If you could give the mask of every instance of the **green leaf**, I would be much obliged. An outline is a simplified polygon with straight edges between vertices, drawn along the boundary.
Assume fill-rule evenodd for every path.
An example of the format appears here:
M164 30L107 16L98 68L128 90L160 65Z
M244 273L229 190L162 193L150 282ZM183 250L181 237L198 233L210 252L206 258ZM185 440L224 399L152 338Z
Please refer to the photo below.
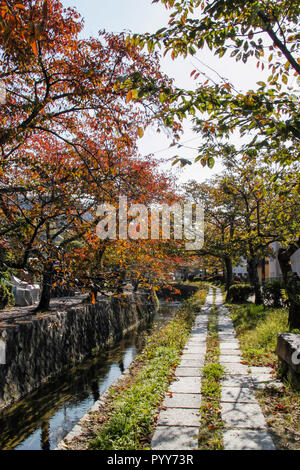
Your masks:
M215 159L213 157L209 157L207 161L207 164L210 169L211 169L213 168L215 163Z

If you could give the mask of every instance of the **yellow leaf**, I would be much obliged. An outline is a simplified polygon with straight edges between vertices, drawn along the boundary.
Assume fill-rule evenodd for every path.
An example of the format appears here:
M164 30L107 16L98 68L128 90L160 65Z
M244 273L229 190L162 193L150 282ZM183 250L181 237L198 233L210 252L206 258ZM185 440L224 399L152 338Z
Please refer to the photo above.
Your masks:
M142 127L138 127L138 128L137 132L139 137L142 138L144 135L144 131Z

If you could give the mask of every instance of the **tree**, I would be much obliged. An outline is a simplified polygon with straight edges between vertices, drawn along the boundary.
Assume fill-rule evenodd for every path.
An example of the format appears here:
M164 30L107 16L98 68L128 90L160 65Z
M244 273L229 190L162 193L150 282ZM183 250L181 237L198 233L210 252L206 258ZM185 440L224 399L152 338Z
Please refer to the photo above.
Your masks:
M6 90L6 102L0 106L0 115L1 125L0 132L1 166L28 139L40 133L47 133L56 137L71 146L80 154L86 151L76 139L76 130L84 121L87 115L93 115L99 122L105 121L108 132L111 126L118 130L120 138L125 138L128 133L134 130L141 137L144 129L139 125L156 111L163 108L163 104L150 94L144 95L142 100L120 87L113 86L119 81L129 79L138 72L151 82L171 86L171 82L160 73L156 54L144 54L137 48L125 44L124 35L117 35L101 32L99 38L80 39L78 34L82 31L83 23L77 12L72 9L64 9L59 0L34 1L24 0L21 12L21 22L16 22L16 28L0 38L0 79ZM129 119L124 111L126 100L128 108L132 108L131 99L136 106L135 119ZM24 28L34 32L34 41L28 33L24 32ZM9 23L10 15L5 14L3 20ZM8 3L17 8L18 3L12 1Z
M205 215L205 244L198 254L204 257L211 256L221 261L224 269L225 281L227 294L233 281L233 262L238 260L240 256L238 251L233 243L233 238L236 227L236 219L238 212L238 207L236 202L224 192L220 179L218 177L205 183L199 183L192 181L184 187L187 198L192 200L196 204L203 204Z
M232 154L231 136L235 132L242 138L239 147L232 151L237 155L245 155L249 162L260 160L262 153L265 161L271 166L276 162L284 167L298 161L300 129L297 91L292 88L291 77L299 77L300 65L297 57L299 49L299 34L297 28L300 9L299 2L292 0L250 0L246 2L221 0L154 0L153 4L160 1L168 8L172 9L169 25L153 35L133 36L132 40L133 44L147 45L151 51L155 46L164 47L165 53L170 51L174 59L179 55L194 55L206 45L220 57L231 50L231 57L246 63L250 58L257 59L257 70L265 68L264 58L269 50L268 63L270 74L267 83L258 80L258 88L242 94L225 78L219 76L219 84L207 77L194 92L180 89L168 96L170 104L168 114L164 116L166 125L171 124L175 115L181 120L191 114L194 118L194 129L203 135L203 142L198 149L198 155L195 160L212 167L217 156L224 155L229 159ZM294 232L294 239L286 238L289 242L281 253L281 263L288 263L287 258L298 246L298 234ZM191 73L196 80L204 75L196 70ZM290 325L298 323L294 314L290 313ZM277 187L276 199L281 197L281 190ZM282 180L283 187L288 187L289 180ZM294 308L299 318L299 305ZM290 305L296 300L291 298Z
M50 301L51 287L55 279L73 278L76 270L70 259L81 253L94 257L90 250L96 248L95 272L105 251L103 245L95 240L95 210L101 202L115 202L120 193L128 194L135 201L145 193L153 197L157 186L162 191L168 187L168 180L156 171L154 161L138 158L137 142L150 122L154 112L165 107L150 91L141 96L125 88L139 71L152 84L171 87L171 81L160 72L157 54L144 54L137 48L125 43L124 34L116 35L102 32L98 38L79 39L83 23L75 9L65 9L59 0L25 0L22 4L10 0L1 3L0 75L6 90L6 102L0 105L1 128L0 133L1 156L0 161L0 233L5 239L3 245L9 256L3 256L3 269L9 266L13 269L27 268L44 279L39 309L47 309ZM84 284L87 289L94 290L91 279ZM86 279L93 277L92 270L86 269ZM74 270L68 273L65 268L72 266ZM174 132L180 128L175 124Z
M286 148L285 154L273 153L276 161L294 161L298 159L300 130L297 91L287 86L292 75L299 75L300 66L297 57L299 46L299 38L297 27L300 8L298 2L291 0L246 1L206 0L181 0L177 2L166 0L161 1L165 6L173 9L168 27L163 28L153 35L133 36L132 43L142 45L147 44L150 51L157 45L164 48L165 54L170 50L174 59L179 55L194 55L204 47L208 47L221 57L229 51L232 58L246 62L251 58L256 58L258 67L265 68L264 58L269 49L268 65L271 72L267 84L259 80L257 89L240 94L226 78L220 77L219 84L206 77L195 92L180 89L168 96L170 103L169 114L165 116L165 123L170 125L175 115L181 120L190 114L194 119L196 132L201 132L205 140L204 144L199 147L199 160L205 165L213 166L211 151L218 145L223 146L222 138L230 139L235 130L242 138L249 134L254 138L240 142L244 149L250 151L254 160L264 148L273 150L284 144ZM204 75L196 70L191 73L198 80ZM161 0L154 0L154 4Z
M102 203L117 204L119 195L126 194L130 203L139 203L148 204L176 197L174 193L171 180L159 172L154 160L138 158L136 148L137 133L128 134L127 139L121 139L113 129L108 132L102 132L103 121L99 124L92 119L87 119L83 127L77 131L77 136L88 151L84 154L78 155L74 148L69 148L62 142L46 134L32 137L29 143L14 153L15 165L11 162L10 175L6 175L7 181L28 189L17 193L3 192L0 196L0 234L7 237L8 248L16 255L11 259L4 261L4 267L19 269L27 268L34 275L42 278L42 292L38 310L48 310L50 301L52 284L72 285L91 292L91 299L96 300L97 292L104 289L114 291L120 289L120 270L129 269L134 254L134 263L137 271L142 271L142 264L152 264L152 273L156 270L158 265L153 254L151 263L149 252L160 253L162 251L147 246L147 240L141 248L132 243L126 247L122 267L118 255L122 250L122 242L106 240L100 241L96 234L96 225L99 220L96 216L96 208ZM110 254L110 260L117 256L117 263L107 264L103 269L103 257L107 250Z

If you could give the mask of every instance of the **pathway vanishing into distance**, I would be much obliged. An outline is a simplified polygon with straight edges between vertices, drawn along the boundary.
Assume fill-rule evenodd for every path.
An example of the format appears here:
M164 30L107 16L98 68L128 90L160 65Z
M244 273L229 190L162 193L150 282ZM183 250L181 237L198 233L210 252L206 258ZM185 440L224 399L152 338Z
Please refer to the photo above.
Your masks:
M241 363L242 359L238 341L236 337L233 324L228 311L223 305L221 293L218 290L215 304L219 310L218 321L220 348L220 355L219 362L226 368L226 376L222 382L222 393L221 398L222 418L225 424L225 430L223 434L224 446L224 450L275 450L275 446L267 430L267 425L259 404L255 396L255 388L263 387L267 384L273 383L273 378L270 373L270 369L266 367L250 367ZM250 368L251 373L247 372Z
M192 450L198 448L198 436L200 419L201 393L201 368L203 367L206 353L206 345L208 314L213 304L213 290L209 288L209 292L204 305L196 318L195 323L188 341L183 352L181 361L175 372L177 380L171 384L163 405L164 410L160 413L157 426L153 436L151 448L154 450Z
M223 437L225 450L276 450L272 440L267 430L267 425L260 407L254 393L256 388L264 387L269 384L281 385L274 380L270 372L271 368L263 367L252 367L242 364L242 360L238 342L228 310L224 307L220 288L216 292L215 304L218 309L218 321L220 348L220 357L219 362L225 367L226 375L222 382L221 410L222 418L225 423ZM176 381L172 383L168 391L159 416L157 426L153 436L151 448L155 450L198 450L198 435L201 418L200 414L201 398L201 370L203 366L206 353L206 343L208 316L213 304L213 290L210 288L205 304L197 316L191 335L184 350L180 364L175 371Z

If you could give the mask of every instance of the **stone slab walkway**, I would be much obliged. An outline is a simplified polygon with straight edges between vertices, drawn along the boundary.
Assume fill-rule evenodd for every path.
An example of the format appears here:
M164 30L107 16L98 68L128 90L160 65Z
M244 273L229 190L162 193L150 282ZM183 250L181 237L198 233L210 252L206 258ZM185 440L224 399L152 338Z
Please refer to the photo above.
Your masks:
M269 433L265 419L259 404L255 396L255 389L271 385L281 385L274 379L268 367L250 367L244 364L232 321L227 310L224 306L221 292L218 288L216 292L215 304L219 312L218 321L220 348L220 363L225 367L226 375L222 381L221 412L225 427L223 434L224 450L276 450L273 441ZM198 450L198 435L201 418L200 414L201 398L201 368L203 367L206 353L206 343L208 315L213 303L213 292L210 288L205 304L197 317L190 337L183 353L181 362L175 371L176 381L171 384L163 404L151 445L152 450Z
M225 423L225 430L223 434L224 444L224 450L276 450L271 437L267 430L267 425L259 404L255 396L255 388L274 383L273 377L270 373L270 369L265 367L252 367L242 364L242 360L238 341L236 337L234 327L228 311L223 305L221 292L217 290L216 304L219 312L218 320L220 347L220 362L225 368L227 373L222 383L222 393L221 398L222 418Z
M201 389L201 367L203 367L206 353L206 342L208 315L213 303L213 292L210 288L205 304L202 308L197 317L189 339L184 349L181 361L175 372L176 380L171 384L164 402L153 437L151 446L152 450L196 450L198 447L198 435L200 423Z

